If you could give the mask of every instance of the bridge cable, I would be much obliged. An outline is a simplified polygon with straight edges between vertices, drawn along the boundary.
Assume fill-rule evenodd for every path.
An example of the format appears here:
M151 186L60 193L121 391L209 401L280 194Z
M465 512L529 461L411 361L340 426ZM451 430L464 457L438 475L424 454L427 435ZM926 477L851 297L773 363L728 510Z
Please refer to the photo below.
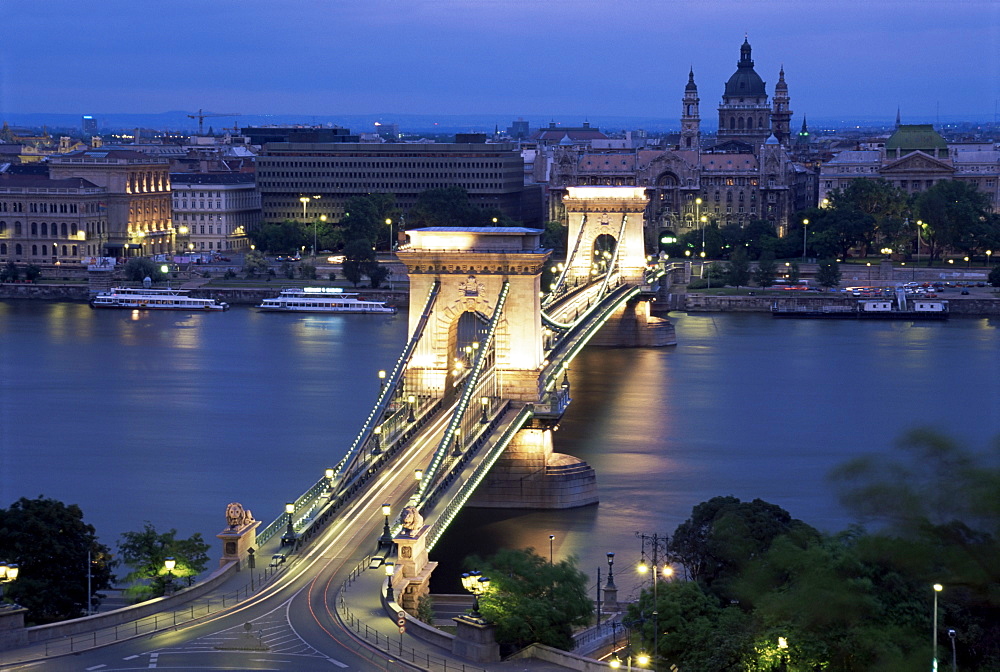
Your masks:
M488 329L475 357L458 405L453 415L430 464L425 471L417 491L414 496L421 503L426 491L434 481L444 459L456 435L464 414L478 386L480 374L488 357L487 352L492 346L510 288L510 280L505 280L499 293L495 309L489 323Z
M556 283L556 287L543 299L542 304L543 308L556 299L555 298L564 284L567 274L569 273L581 242L584 237L585 229L587 218L587 213L583 213L581 222L581 226L572 250Z

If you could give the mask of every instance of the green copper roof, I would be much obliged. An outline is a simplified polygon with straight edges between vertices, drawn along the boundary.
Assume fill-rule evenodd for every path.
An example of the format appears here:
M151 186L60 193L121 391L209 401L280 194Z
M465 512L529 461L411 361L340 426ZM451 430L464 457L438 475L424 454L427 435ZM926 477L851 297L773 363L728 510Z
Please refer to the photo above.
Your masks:
M894 150L899 149L905 152L936 149L947 149L947 144L943 137L933 129L932 124L916 124L912 125L899 125L896 131L886 142L886 150Z

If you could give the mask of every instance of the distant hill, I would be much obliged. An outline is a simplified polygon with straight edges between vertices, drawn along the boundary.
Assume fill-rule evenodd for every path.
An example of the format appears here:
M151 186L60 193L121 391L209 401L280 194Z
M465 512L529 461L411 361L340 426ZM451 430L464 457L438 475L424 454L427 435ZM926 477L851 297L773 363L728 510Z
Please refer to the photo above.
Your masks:
M550 122L572 127L580 126L585 121L602 130L612 132L641 129L655 133L680 131L679 119L630 116L572 116L548 117L500 113L493 115L428 115L382 113L362 115L246 114L239 116L205 117L204 130L211 128L218 133L224 128L264 125L335 125L348 128L355 133L375 131L375 122L397 124L403 133L438 133L477 132L491 134L496 127L502 132L515 120L523 118L529 122L532 129L547 127ZM197 131L198 121L190 117L198 111L170 111L156 114L139 114L87 112L95 117L102 132L140 128L175 132L192 133ZM79 132L81 128L81 115L45 113L11 113L0 119L11 126L38 127L45 126L54 132L61 129ZM810 129L841 129L859 126L891 128L895 118L885 117L826 118L809 116L808 123ZM906 123L921 123L950 124L977 121L970 118L942 117L938 119L906 119ZM703 131L714 132L717 128L709 114L702 121ZM801 122L792 122L796 128Z

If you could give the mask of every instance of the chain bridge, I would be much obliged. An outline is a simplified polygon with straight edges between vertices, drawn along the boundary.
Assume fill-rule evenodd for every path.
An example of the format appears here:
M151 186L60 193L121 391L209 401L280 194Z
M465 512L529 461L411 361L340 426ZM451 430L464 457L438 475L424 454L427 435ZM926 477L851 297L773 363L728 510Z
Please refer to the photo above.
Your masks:
M598 502L595 471L582 460L552 452L552 435L572 397L567 371L573 359L587 343L623 346L656 346L674 344L673 328L667 320L650 316L649 308L665 270L648 264L643 245L644 190L627 187L571 188L565 202L569 216L569 247L566 260L556 263L542 246L540 230L513 227L429 228L408 231L410 243L397 252L410 277L409 337L399 357L383 378L379 396L342 461L288 507L288 513L257 533L256 544L283 533L291 544L304 542L344 505L386 471L412 470L414 477L402 501L387 503L395 515L402 506L414 507L424 522L415 529L387 521L382 543L398 545L398 573L393 580L401 604L409 609L425 591L434 564L428 555L462 507L569 508Z

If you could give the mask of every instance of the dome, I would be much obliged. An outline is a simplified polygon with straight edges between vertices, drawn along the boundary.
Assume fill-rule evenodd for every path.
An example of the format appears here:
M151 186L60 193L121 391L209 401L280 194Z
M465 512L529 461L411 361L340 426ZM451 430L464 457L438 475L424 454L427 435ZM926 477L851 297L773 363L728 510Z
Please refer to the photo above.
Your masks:
M574 144L572 139L570 138L568 134L565 134L563 138L560 140L559 145L562 146L571 146Z
M780 144L778 140L773 133L765 140L765 145L776 145Z
M738 69L727 81L724 96L739 96L753 97L766 96L764 82L754 70L754 64L751 58L751 47L746 39L741 48L741 58L737 65Z

